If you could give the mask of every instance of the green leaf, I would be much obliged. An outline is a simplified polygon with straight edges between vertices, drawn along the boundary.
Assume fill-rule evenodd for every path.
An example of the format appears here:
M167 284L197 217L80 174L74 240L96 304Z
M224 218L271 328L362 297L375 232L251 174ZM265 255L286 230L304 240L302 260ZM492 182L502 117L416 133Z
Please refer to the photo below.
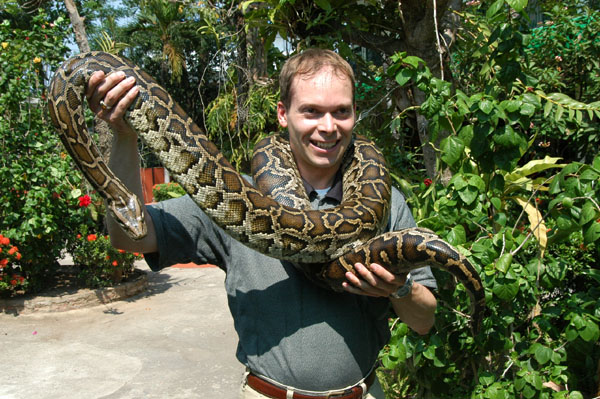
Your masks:
M528 0L506 0L510 7L514 9L516 12L520 12L524 10L527 6Z
M558 122L559 122L564 111L564 108L559 104L558 103L557 108L555 114L555 121Z
M466 242L466 232L463 226L459 224L453 227L446 237L446 240L451 244L455 246L463 244Z
M411 80L414 75L414 71L411 70L407 68L402 68L398 73L395 78L397 82L400 86L404 86L405 84Z
M70 194L73 199L77 199L78 198L82 195L82 191L79 189L73 189Z
M537 362L541 365L542 365L548 362L551 358L553 353L552 349L549 348L542 345L538 343L537 343L533 345L531 349Z
M490 114L490 112L494 109L494 105L492 101L486 99L482 99L478 106L480 110L484 112L486 114Z
M516 169L509 174L505 176L505 180L510 181L515 181L525 176L539 172L551 168L561 168L565 166L564 164L556 164L562 158L546 156L543 160L534 160L530 161L522 167Z
M515 100L509 100L507 101L503 101L502 103L504 107L505 110L509 112L514 112L520 109L521 105L521 101Z
M584 225L591 221L595 219L597 214L595 204L589 200L584 203L582 209L579 222L580 225Z
M462 140L455 136L450 136L441 141L441 145L442 155L441 157L443 161L449 165L452 165L461 159L465 146Z
M424 65L424 61L420 58L415 56L408 56L404 58L403 57L402 62L410 65L416 69L419 65L419 63L423 63Z
M543 114L544 118L547 118L551 112L553 108L553 103L549 101L547 101L543 109Z
M499 197L494 197L490 199L490 201L496 210L500 210L502 206L502 202Z
M528 103L523 103L523 104L520 110L521 115L531 116L535 113L536 109L537 108L533 105Z
M496 264L496 268L502 272L506 274L512 264L513 256L509 253L505 253L497 260Z
M468 186L458 192L459 195L462 200L466 205L470 205L471 204L477 199L478 195L478 190L474 189L472 186Z
M600 240L600 223L596 222L593 222L588 228L584 229L583 236L584 240L584 244L590 244L596 242L599 238Z
M504 4L504 0L496 0L488 9L486 13L486 18L491 19L503 8Z
M584 329L579 331L579 334L581 338L587 342L597 341L600 334L600 332L597 324L590 320L587 320L587 323Z
M494 295L495 295L502 300L507 301L511 301L517 294L519 290L519 286L517 282L513 283L505 284L497 284L493 287L492 291Z
M580 176L581 181L590 181L590 182L598 180L600 178L600 174L593 169L592 168L586 167L583 171Z
M328 12L330 12L332 9L331 5L328 0L315 0L315 3L322 9Z
M485 189L485 183L482 178L478 175L469 175L467 182L468 182L468 185L474 187L478 189L478 191L483 192Z
M453 185L456 190L461 190L466 187L468 186L468 184L461 174L457 174L452 177L452 178L448 184Z

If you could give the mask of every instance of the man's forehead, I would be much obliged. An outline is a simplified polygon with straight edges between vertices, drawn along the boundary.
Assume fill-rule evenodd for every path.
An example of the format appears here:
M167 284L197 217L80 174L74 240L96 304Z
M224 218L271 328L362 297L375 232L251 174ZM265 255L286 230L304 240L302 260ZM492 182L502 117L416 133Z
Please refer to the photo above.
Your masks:
M347 91L348 102L352 104L353 98L352 81L345 75L336 71L331 68L323 68L315 73L310 74L298 75L294 77L291 87L291 102L300 100L303 102L310 102L312 97L314 97L313 101L318 101L332 93L328 90L339 84L342 87ZM300 91L302 95L302 99L297 98Z

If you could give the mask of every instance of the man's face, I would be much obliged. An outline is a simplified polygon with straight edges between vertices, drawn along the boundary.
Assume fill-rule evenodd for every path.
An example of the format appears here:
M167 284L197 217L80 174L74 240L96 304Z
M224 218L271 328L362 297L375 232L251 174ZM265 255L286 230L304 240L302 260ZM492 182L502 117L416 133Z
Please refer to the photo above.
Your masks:
M301 174L309 183L312 175L335 173L339 167L344 153L350 143L355 120L352 85L350 79L335 72L331 67L325 67L314 75L307 77L300 76L293 79L291 90L292 94L289 109L280 102L278 106L278 119L282 127L288 127L291 148Z

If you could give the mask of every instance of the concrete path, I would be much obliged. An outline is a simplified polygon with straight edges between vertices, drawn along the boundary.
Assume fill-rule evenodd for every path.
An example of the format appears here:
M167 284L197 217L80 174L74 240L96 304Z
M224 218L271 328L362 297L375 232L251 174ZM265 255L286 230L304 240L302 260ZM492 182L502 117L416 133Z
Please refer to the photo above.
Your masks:
M0 380L0 399L137 398L204 398L237 399L244 367L235 358L237 339L227 305L223 282L225 274L218 268L170 268L158 273L149 272L149 290L126 300L88 308L56 313L37 313L20 315L0 314L0 357L3 371Z

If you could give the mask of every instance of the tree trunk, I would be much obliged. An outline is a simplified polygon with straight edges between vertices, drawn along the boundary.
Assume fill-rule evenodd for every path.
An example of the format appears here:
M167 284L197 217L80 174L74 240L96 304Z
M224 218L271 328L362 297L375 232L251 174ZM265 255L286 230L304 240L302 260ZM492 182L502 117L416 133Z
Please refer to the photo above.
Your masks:
M238 33L237 75L236 93L237 105L237 120L238 132L241 132L243 127L245 126L248 118L248 109L246 104L248 96L249 86L250 83L248 73L248 62L247 37L244 24L245 24L245 19L241 12L237 12L235 16L236 29Z
M90 48L84 24L84 18L81 17L73 0L64 0L64 3L69 15L75 34L75 39L81 53L89 52ZM110 128L106 122L96 117L94 119L94 128L97 133L99 138L98 147L101 153L106 160L110 159L110 154L112 143L112 133Z
M403 20L403 31L405 35L405 44L407 53L416 55L423 59L433 74L438 77L442 77L444 69L443 64L444 52L438 47L440 31L440 22L448 7L449 0L426 1L416 0L402 0L399 4ZM424 161L427 176L433 179L438 177L437 162L438 156L430 142L431 137L428 128L428 122L424 116L416 115L416 126L423 149ZM422 92L415 88L411 96L412 105L421 105L425 99ZM438 137L438 141L444 137Z
M77 8L73 0L64 0L64 3L69 15L75 34L75 39L78 46L80 52L89 52L90 48L83 20L80 16L78 12Z

